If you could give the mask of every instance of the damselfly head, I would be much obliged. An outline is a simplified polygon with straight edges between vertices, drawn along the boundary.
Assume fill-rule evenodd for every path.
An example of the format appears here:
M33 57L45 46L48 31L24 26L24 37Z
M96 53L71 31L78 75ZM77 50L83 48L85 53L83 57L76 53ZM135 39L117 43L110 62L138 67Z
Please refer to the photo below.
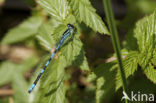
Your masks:
M73 29L75 27L71 24L67 24L67 25L69 29Z

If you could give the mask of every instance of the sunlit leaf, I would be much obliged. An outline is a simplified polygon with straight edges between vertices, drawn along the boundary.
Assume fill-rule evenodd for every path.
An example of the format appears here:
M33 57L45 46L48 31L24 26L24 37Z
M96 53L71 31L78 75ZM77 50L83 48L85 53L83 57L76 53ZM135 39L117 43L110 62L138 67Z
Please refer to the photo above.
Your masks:
M20 73L21 72L16 72L18 73L14 74L13 78L12 76L13 80L12 86L15 92L14 98L14 102L17 103L28 103L28 95L29 95L27 91L28 87L28 85L24 78Z
M152 15L145 17L137 22L135 32L135 37L136 37L138 41L137 41L139 46L139 50L141 51L145 49L146 44L150 42L148 41L152 40L150 38L154 36L152 35L156 35L156 19L155 21L156 17L156 13L153 13Z
M52 28L50 24L43 23L45 24L42 24L38 31L37 35L36 36L39 41L39 43L45 47L46 49L51 50L54 46L56 42L52 36L51 34L54 32L54 28Z
M47 10L49 14L50 14L56 19L62 23L64 19L65 19L69 12L69 8L67 4L67 1L65 0L38 0L38 2L41 6Z
M42 79L40 89L42 93L40 96L40 103L64 103L65 97L65 87L63 82L65 74L64 71L65 65L66 67L66 62L63 56L60 56L59 58L51 62L48 68L47 69L45 74Z
M65 31L66 29L67 31L67 25L61 24L59 25L55 28L54 29L54 33L53 31L52 35L57 42L59 42L60 38L61 40L62 35Z
M138 52L132 51L134 52L130 52L123 61L124 70L126 78L127 78L132 75L135 74L133 73L137 70L138 62L138 54L139 56ZM119 68L116 76L116 90L118 90L122 85L122 81L121 76L119 70Z
M98 66L94 71L95 74L97 78L96 84L97 82L96 87L97 85L96 94L96 103L102 103L104 99L105 100L109 100L112 96L115 91L115 77L116 69L115 71L116 65L113 64L115 63L110 62L112 63L106 63Z
M84 54L83 45L79 37L80 35L79 31L75 31L72 35L69 36L60 49L60 51L64 56L68 62L68 65L72 65L70 64L76 65L83 69L84 70L89 70L88 63ZM59 42L60 39L62 35L67 28L67 26L62 24L60 24L55 30L53 34L52 33L52 37Z
M71 8L72 8L73 12L76 17L76 19L80 22L82 22L83 20L84 23L95 31L106 34L110 34L109 33L104 23L101 18L101 17L96 14L96 11L92 6L89 0L69 0Z
M14 74L15 70L10 68L10 67L15 68L13 67L14 65L12 63L8 62L3 62L2 64L1 62L0 71L0 77L3 78L0 82L0 85L3 85L10 82L11 81Z
M151 65L153 64L149 64L145 70L144 71L144 72L148 79L149 79L154 83L156 83L156 68L155 70L154 66Z
M13 96L14 101L17 103L29 103L27 88L28 90L28 84L24 77L24 73L32 67L35 66L38 61L38 59L39 58L31 56L33 57L29 58L21 63L21 64L14 63L10 61L6 61L1 64L0 69L0 77L3 78L5 78L0 81L0 85L4 85L8 83L12 83L11 84L12 89L16 92L15 93Z
M38 29L42 22L42 18L39 16L33 16L27 19L16 27L12 29L9 30L9 31L4 38L3 37L2 43L9 44L16 43L24 40L35 35L37 33Z
M2 62L0 66L0 77L3 78L0 82L0 85L3 85L13 81L14 78L12 77L16 76L16 74L20 73L21 75L26 71L30 69L32 68L30 67L32 67L38 62L38 58L33 56L32 57L27 59L21 64L11 63L13 62L8 61Z
M81 64L85 65L83 63L85 59L84 50L83 52L83 47L81 46L83 46L81 41L79 37L81 35L78 33L76 33L73 35L74 36L69 39L68 40L64 46L63 45L61 52L62 50L62 52L69 64L69 65L73 64L79 66L83 65ZM87 67L86 69L88 69Z
M89 67L87 59L85 55L84 54L83 52L82 55L82 59L83 63L82 61L81 65L78 64L82 70L89 70ZM79 59L78 57L79 61L81 61L80 57ZM80 53L81 53L81 52L80 51Z
M156 81L153 78L156 74L153 74L155 70L151 68L154 68L151 65L152 61L155 64L153 59L155 54L156 47L155 43L156 45L156 39L155 41L156 37L156 13L155 11L152 15L144 17L144 18L139 21L138 22L136 26L135 33L135 37L136 37L138 41L139 51L140 49L139 59L139 63L145 73L148 78L149 79L153 81L154 82Z
M36 68L35 74L34 72L33 74L30 81L29 86L30 87L36 78L43 68L43 66L44 66L46 62L49 57L49 55L44 55L44 56L40 58L40 62L37 64L39 64ZM33 93L32 91L29 95L29 103L38 103L38 102L40 98L40 94L42 94L42 93L39 89L39 88L41 84L40 81L42 80L39 80L39 81L35 87L33 91ZM28 87L27 90L28 92Z

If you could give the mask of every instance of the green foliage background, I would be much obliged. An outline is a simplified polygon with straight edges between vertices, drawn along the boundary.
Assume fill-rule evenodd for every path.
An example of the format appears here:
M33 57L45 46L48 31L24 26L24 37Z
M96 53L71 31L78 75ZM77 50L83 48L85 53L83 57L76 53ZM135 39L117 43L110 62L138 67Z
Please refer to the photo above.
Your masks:
M122 85L120 73L119 73L116 59L109 62L98 63L98 66L88 65L88 61L85 52L86 43L81 41L81 37L91 38L97 32L101 34L105 34L109 35L110 33L101 17L97 14L95 9L89 0L37 0L37 5L32 11L32 15L17 26L9 30L2 40L0 45L11 45L22 44L28 47L32 47L38 52L23 60L19 63L9 60L5 60L0 63L0 87L10 83L11 87L14 91L13 98L14 103L103 103L105 102L110 103L115 102L120 100L122 94L120 89ZM156 68L155 70L156 62L156 46L155 48L156 40L156 11L154 11L156 2L149 0L134 0L126 0L128 7L128 12L126 17L122 20L117 22L117 27L126 29L128 31L125 39L122 44L123 48L122 47L123 64L129 91L133 90L135 92L139 91L145 93L156 93ZM56 44L64 31L66 30L69 23L74 25L76 29L73 36L67 39L59 51L56 58L50 62L50 64L34 91L30 94L26 93L29 87L43 66L50 54L47 54ZM69 83L72 77L72 72L77 68L86 75L86 87L83 91L79 90L75 82ZM27 81L24 77L25 72L34 72L32 76ZM83 25L92 30L91 32L83 33ZM8 103L8 97L0 99L0 103ZM115 58L114 53L107 57ZM148 15L146 16L140 19L140 17L145 15ZM100 44L104 46L108 44Z

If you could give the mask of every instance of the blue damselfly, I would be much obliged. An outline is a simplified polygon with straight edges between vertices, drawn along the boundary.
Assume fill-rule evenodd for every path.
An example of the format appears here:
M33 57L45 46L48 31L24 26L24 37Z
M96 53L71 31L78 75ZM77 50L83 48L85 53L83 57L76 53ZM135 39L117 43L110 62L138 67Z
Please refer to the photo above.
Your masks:
M53 58L58 50L59 50L61 46L68 36L74 32L74 26L70 24L66 25L68 26L68 28L63 34L60 41L55 50L51 55L49 59L46 63L43 69L41 70L40 75L39 73L36 79L31 86L28 91L30 94L35 87L42 75L46 69L50 62Z

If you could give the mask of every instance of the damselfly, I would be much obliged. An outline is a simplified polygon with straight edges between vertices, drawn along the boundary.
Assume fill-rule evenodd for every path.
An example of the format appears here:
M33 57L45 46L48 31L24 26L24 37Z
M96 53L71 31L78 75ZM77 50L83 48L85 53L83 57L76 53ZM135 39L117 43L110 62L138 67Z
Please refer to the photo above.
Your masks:
M38 75L36 79L31 86L28 91L30 94L35 87L42 75L46 69L50 62L53 58L56 53L60 48L63 43L69 35L73 33L74 29L74 26L70 24L66 25L68 26L68 29L64 32L58 45L55 50L51 55L49 59L46 63L44 67L41 71L39 75Z

